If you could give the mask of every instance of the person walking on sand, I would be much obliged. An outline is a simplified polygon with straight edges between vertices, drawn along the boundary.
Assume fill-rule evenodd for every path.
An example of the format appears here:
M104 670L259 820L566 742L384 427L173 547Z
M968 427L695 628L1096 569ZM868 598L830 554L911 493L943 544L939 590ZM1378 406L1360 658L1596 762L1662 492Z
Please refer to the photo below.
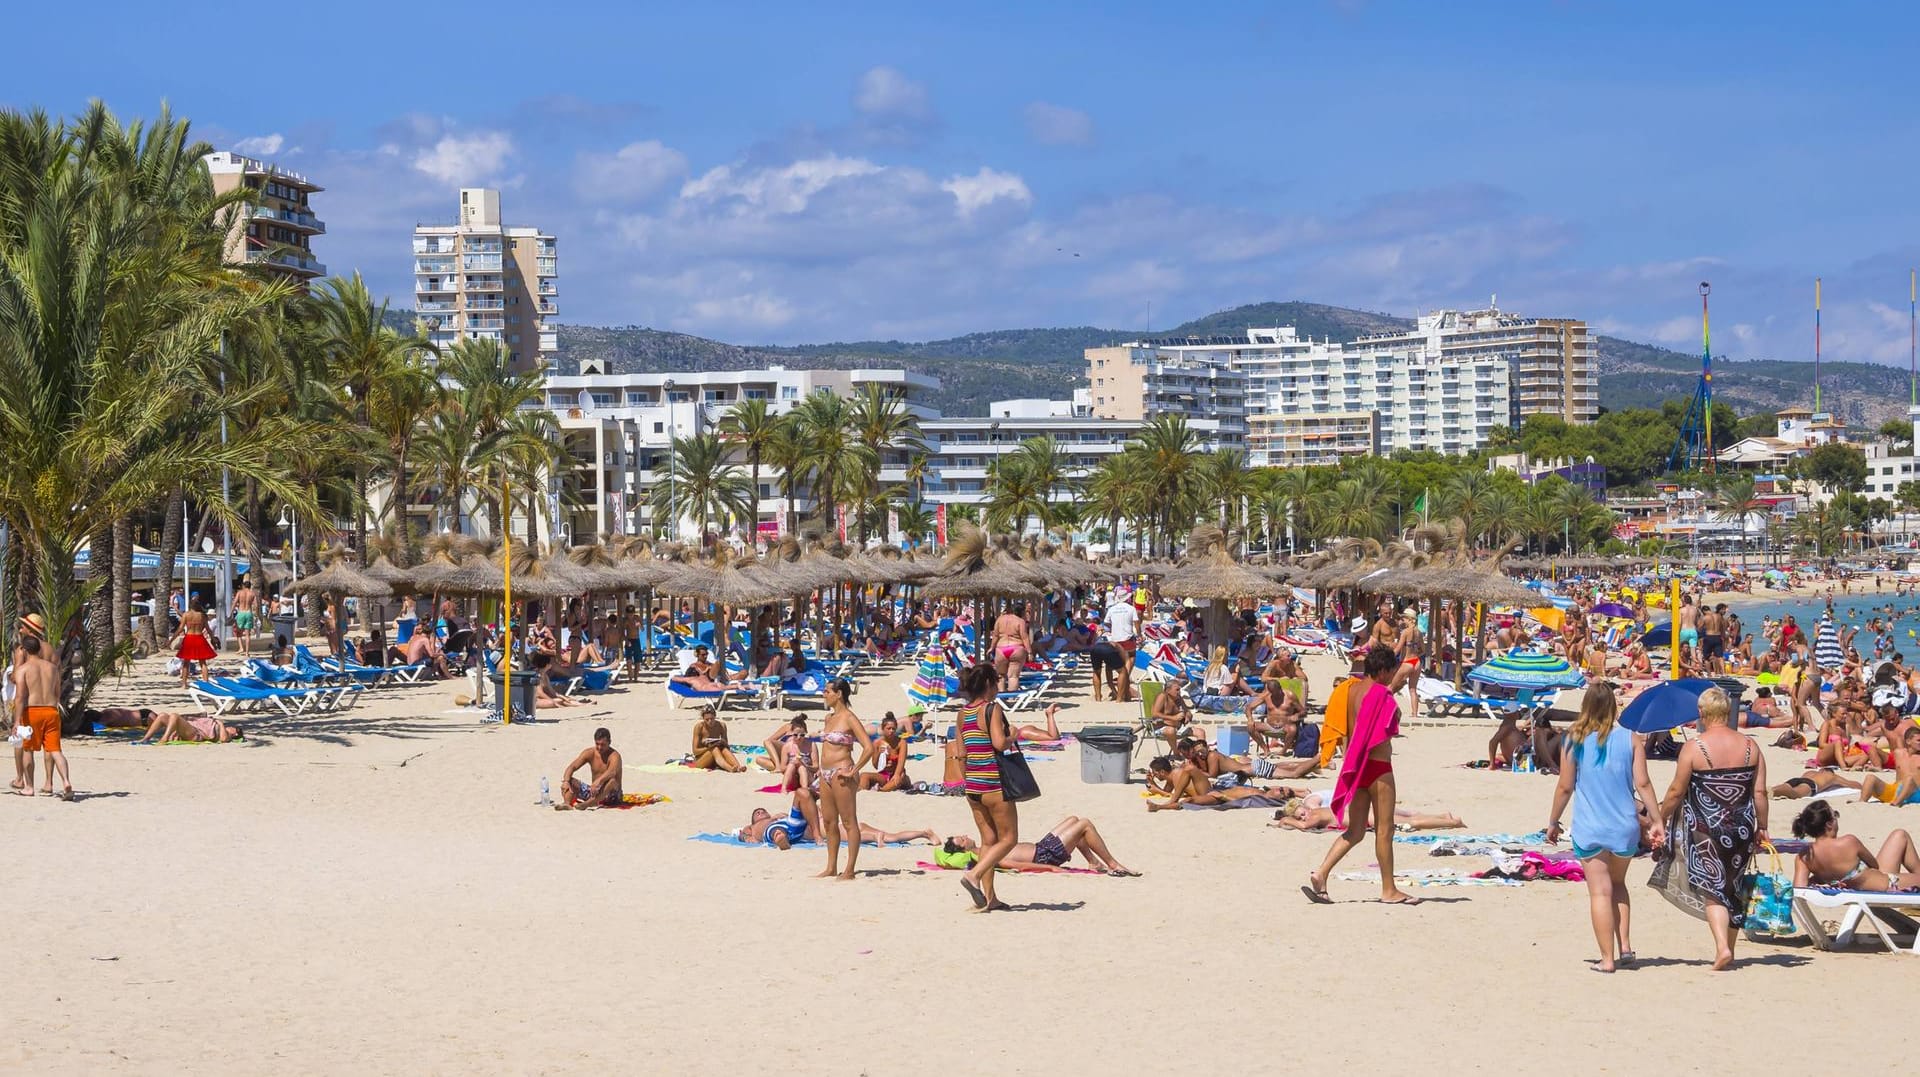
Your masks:
M1381 875L1381 903L1416 906L1421 901L1399 890L1394 880L1393 846L1396 788L1391 759L1393 737L1398 734L1400 710L1390 686L1401 660L1389 647L1374 646L1365 653L1363 689L1347 692L1349 737L1330 808L1344 828L1302 891L1316 904L1331 904L1325 885L1334 867L1364 837L1371 818L1379 821L1375 829L1376 854Z
M1672 835L1648 882L1679 909L1708 922L1715 946L1714 971L1724 971L1733 965L1737 929L1745 925L1742 881L1755 850L1767 842L1768 799L1764 757L1755 741L1730 727L1730 700L1724 690L1715 687L1699 695L1698 736L1681 749L1673 782L1654 815Z
M1010 731L1004 710L997 701L998 674L991 665L983 663L969 667L960 676L960 687L966 701L959 711L957 723L962 750L965 797L979 832L979 859L961 876L961 885L979 910L989 912L1009 908L996 897L994 872L1018 842L1016 804L1006 799L1000 782L998 758L1001 751L1017 750L1017 742Z
M183 689L188 687L194 664L200 663L203 674L207 668L206 664L217 656L206 635L207 616L201 604L197 602L192 604L182 618L174 640L177 644L176 657L180 662L180 682Z
M250 657L250 646L257 627L261 600L251 583L243 576L241 589L234 595L232 609L233 621L243 660Z
M870 762L876 748L865 725L847 705L854 690L851 682L842 677L827 682L821 695L829 711L822 724L819 779L820 836L827 849L827 866L818 876L853 880L861 841L856 805L860 774ZM843 841L847 847L845 870L838 868L840 848ZM862 751L856 762L853 752L855 743Z
M57 771L62 785L61 800L72 801L73 793L67 761L61 746L61 714L59 704L59 673L47 658L42 640L27 635L19 643L20 661L14 671L16 722L29 731L15 750L24 757L24 766L16 766L23 776L14 785L15 793L33 796L33 753L37 751L44 754L45 785L41 792L53 796L53 780Z
M1601 956L1596 970L1609 973L1635 961L1630 932L1630 896L1625 877L1632 858L1639 852L1641 833L1636 806L1643 806L1652 822L1647 841L1656 848L1665 844L1665 830L1657 815L1658 804L1648 775L1643 738L1617 724L1618 703L1610 685L1597 681L1587 687L1579 715L1564 737L1557 781L1545 835L1550 844L1559 842L1562 829L1561 818L1571 799L1574 809L1572 849L1582 862L1589 895L1592 925Z

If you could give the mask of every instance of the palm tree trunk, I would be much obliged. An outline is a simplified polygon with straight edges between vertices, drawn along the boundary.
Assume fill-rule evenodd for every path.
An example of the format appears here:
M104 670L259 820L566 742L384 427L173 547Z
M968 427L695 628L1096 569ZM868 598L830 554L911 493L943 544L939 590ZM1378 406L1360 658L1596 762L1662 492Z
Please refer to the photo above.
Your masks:
M115 637L112 621L114 612L112 591L109 586L101 586L104 573L110 573L113 560L113 528L105 525L90 536L89 584L93 588L88 603L88 634L92 652L97 655L104 654L114 646Z
M122 516L113 523L113 550L111 587L112 639L115 645L123 643L131 633L132 588L133 526L131 516Z
M301 578L309 578L319 571L314 532L316 528L310 525L300 529L300 541L295 554L299 565ZM318 637L323 631L322 619L325 598L316 594L302 597L301 603L306 613L307 628L310 635Z
M364 567L367 563L367 539L368 527L366 509L368 486L367 469L363 466L356 469L355 543L360 564Z
M760 453L756 450L750 454L750 481L752 486L751 497L752 511L749 524L748 542L757 544L758 539L760 486L758 481L760 473Z
M180 549L184 522L184 492L177 486L169 493L164 515L160 541L158 574L154 586L154 605L156 617L156 633L163 643L172 630L168 618L167 601L173 586L177 555Z

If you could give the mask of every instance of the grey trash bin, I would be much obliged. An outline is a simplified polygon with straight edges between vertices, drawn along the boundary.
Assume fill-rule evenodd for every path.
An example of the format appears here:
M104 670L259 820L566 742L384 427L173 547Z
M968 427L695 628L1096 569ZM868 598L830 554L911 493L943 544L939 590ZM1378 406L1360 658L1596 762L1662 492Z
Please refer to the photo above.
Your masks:
M535 717L538 673L516 669L512 673L512 690L513 716L515 720L530 720ZM490 677L497 701L507 696L503 680L503 674L495 672Z
M280 645L280 641L284 640L284 645L290 652L295 643L297 620L292 614L276 614L272 615L271 620L276 646Z
M1080 745L1082 782L1098 784L1124 784L1129 781L1131 760L1135 739L1134 729L1124 726L1089 726L1075 735Z

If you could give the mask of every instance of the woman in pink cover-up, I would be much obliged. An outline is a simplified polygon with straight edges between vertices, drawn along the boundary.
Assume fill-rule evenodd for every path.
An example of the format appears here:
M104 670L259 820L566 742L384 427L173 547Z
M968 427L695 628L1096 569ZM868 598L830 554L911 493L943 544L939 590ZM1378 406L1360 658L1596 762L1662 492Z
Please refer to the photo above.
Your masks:
M1350 733L1331 804L1332 812L1344 828L1302 891L1317 904L1331 903L1325 884L1335 866L1365 836L1370 817L1382 821L1375 829L1376 854L1380 867L1383 904L1418 905L1421 900L1401 892L1394 882L1393 847L1396 790L1391 761L1392 739L1398 732L1399 708L1389 686L1399 662L1388 647L1374 646L1367 652L1362 669L1369 682L1362 691L1348 691Z

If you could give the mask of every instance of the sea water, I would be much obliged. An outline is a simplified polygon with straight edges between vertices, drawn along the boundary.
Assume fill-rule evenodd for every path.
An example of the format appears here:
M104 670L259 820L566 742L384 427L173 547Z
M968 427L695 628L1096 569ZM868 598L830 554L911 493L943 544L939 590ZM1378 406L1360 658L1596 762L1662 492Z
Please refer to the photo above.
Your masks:
M1894 648L1911 659L1920 655L1920 596L1895 597L1891 589L1877 594L1872 591L1842 595L1837 590L1831 597L1835 625L1853 625L1864 633L1855 639L1855 648L1865 655L1872 655L1873 637L1864 634L1867 621L1874 617L1885 618L1887 609L1892 608L1895 622L1892 634ZM1802 629L1812 636L1821 614L1826 609L1829 595L1814 595L1773 597L1761 592L1751 597L1707 594L1701 601L1714 604L1727 600L1730 611L1740 615L1743 630L1754 635L1755 655L1765 653L1767 646L1760 627L1763 619L1779 620L1790 613Z

